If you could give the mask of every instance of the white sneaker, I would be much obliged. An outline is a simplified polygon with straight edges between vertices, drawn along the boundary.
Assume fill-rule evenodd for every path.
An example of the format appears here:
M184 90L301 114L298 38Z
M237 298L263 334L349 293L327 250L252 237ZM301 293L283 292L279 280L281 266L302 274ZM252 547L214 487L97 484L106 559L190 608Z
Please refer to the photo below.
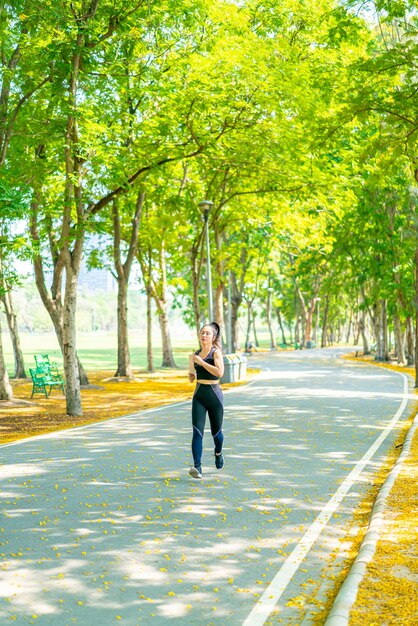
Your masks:
M191 467L189 471L189 475L196 479L201 479L202 477L202 472L201 467Z

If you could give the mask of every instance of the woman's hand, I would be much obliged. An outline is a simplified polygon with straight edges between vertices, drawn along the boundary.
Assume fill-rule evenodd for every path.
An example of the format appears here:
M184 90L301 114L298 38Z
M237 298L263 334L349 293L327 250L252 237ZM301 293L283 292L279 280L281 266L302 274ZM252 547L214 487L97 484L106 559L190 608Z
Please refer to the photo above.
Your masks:
M198 355L193 355L193 362L200 365L204 364L204 362L202 358Z
M194 381L196 377L195 373L191 372L189 372L188 377L190 382L194 382Z

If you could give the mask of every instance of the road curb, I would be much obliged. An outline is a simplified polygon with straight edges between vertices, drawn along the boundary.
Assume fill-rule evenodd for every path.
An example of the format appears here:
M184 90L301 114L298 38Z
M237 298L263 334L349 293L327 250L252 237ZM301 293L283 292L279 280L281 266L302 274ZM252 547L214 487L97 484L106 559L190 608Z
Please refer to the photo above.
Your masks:
M380 535L380 530L383 524L388 497L402 466L410 451L412 440L418 428L418 414L417 414L406 436L401 453L379 492L373 507L368 529L363 539L357 556L345 580L336 597L326 620L323 626L348 626L350 613L356 599L359 587L365 576L367 565L373 558Z

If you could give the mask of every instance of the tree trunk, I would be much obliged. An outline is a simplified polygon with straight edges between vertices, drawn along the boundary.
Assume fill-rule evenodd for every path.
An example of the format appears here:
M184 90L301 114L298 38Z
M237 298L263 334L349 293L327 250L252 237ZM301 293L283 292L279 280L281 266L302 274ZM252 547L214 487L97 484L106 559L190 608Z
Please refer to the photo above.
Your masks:
M215 290L215 320L221 328L221 333L223 333L224 328L225 324L224 317L224 302L223 300L224 286L223 282L217 286Z
M232 286L231 303L232 338L232 350L235 352L240 349L239 334L239 316L238 311L242 303L248 267L248 248L245 244L241 249L240 258L240 271L238 277L236 272L231 271L230 274ZM249 339L245 340L244 349L246 349Z
M270 336L270 349L272 350L276 350L277 348L275 337L275 335L272 324L271 311L271 292L268 292L267 301L266 312L266 316L268 328Z
M300 340L301 332L300 328L301 318L298 316L297 315L295 326L295 344L301 345L300 344Z
M408 316L406 320L406 361L408 366L414 365L415 356L414 341L413 324L413 320L411 316Z
M162 367L175 368L176 366L173 355L171 341L167 308L167 276L165 252L165 248L164 241L161 242L160 257L160 269L161 279L158 288L154 289L157 304L157 308L161 332L163 355Z
M389 352L388 331L387 308L387 302L383 298L382 302L381 311L382 319L381 323L382 331L382 356L384 361L389 361Z
M118 345L117 362L117 370L114 376L132 378L133 376L130 359L130 356L128 340L128 315L127 296L128 286L125 278L118 277L117 311Z
M240 348L240 343L238 339L239 335L238 320L238 313L239 305L236 299L232 298L231 303L231 316L232 332L232 336L231 345L233 353L237 352Z
M238 332L238 314L239 308L242 302L242 294L238 288L236 274L233 272L231 272L232 286L231 309L232 338L232 352L235 353L239 349ZM246 342L244 347L246 349Z
M164 307L159 306L158 314L160 326L162 342L163 357L162 366L164 368L175 368L176 366L173 355L172 350L171 340L169 326L168 317L166 309L166 303L164 303Z
M279 307L276 307L276 314L281 333L282 337L282 343L285 345L287 345L286 338L283 325L281 313ZM291 328L290 331L291 333Z
M114 233L113 238L113 255L117 278L118 286L118 308L117 312L118 342L118 364L115 376L132 378L132 372L128 339L128 312L127 299L129 279L133 261L137 252L139 232L143 206L145 198L145 192L139 189L136 200L135 207L132 219L128 252L124 263L122 263L121 256L121 228L118 201L114 199L112 209L113 229Z
M148 286L146 290L147 296L147 368L149 373L154 372L153 359L152 334L152 299L151 292Z
M307 314L305 320L305 327L304 332L305 344L309 341L313 340L312 339L313 317L313 310L312 312L310 308L307 310Z
M350 343L349 342L350 337L352 328L352 315L351 313L350 317L347 330L346 337L346 344Z
M294 336L293 323L293 319L287 319L286 321L289 332L290 342L291 344L295 341Z
M255 345L257 348L260 345L258 340L256 328L256 314L253 308L252 309L252 321L253 333Z
M142 276L146 291L147 301L147 367L149 372L154 372L152 338L152 300L153 296L152 277L152 250L150 245L148 252L148 259L147 264L143 255L138 252L138 259L140 263L142 271Z
M245 343L245 350L247 350L248 351L250 343L250 336L252 321L252 317L251 304L248 300L246 304L247 306L247 325Z
M306 343L305 342L306 335L305 324L304 318L302 316L301 321L301 343L302 347L305 347Z
M326 300L323 317L322 324L321 342L321 346L322 348L327 347L328 343L328 323L329 309L330 297L331 296L327 295Z
M68 113L64 147L65 161L65 179L62 221L62 231L60 235L59 254L54 262L54 284L56 280L62 281L62 272L65 267L66 274L63 313L63 330L62 334L64 369L66 377L66 410L68 415L73 416L82 415L82 407L76 345L76 313L78 281L85 234L85 212L82 199L82 165L79 157L78 146L79 142L77 124L77 90L83 49L85 45L85 34L80 29L76 36L70 71L68 77ZM61 287L59 283L57 290L60 294ZM50 246L54 257L54 246Z
M304 345L312 341L313 318L315 307L317 300L317 294L319 290L319 285L320 284L316 285L313 297L307 307L304 296L299 286L296 282L296 292L298 300L301 306L302 318L302 328L303 332L302 334Z
M21 347L18 329L16 313L14 309L11 292L10 290L6 290L2 299L4 304L6 316L13 348L15 365L14 379L25 379L26 377L23 354Z
M395 345L397 361L402 364L405 363L405 355L403 334L401 324L401 322L399 317L396 313L393 318L395 339Z
M62 354L64 355L63 340L64 311L61 299L62 277L63 263L61 262L54 262L53 279L51 289L51 295L48 291L46 284L42 259L40 255L34 257L33 262L36 286L42 301L52 321ZM38 203L35 192L31 205L31 211L30 228L32 239L36 244L40 243L37 220L38 210ZM89 381L85 370L77 355L77 361L80 384L82 386L87 386ZM56 257L52 253L52 258L56 261Z
M172 349L167 310L167 279L165 253L164 241L162 241L159 253L160 271L160 279L157 285L151 274L151 255L150 253L147 266L144 256L141 251L138 251L138 259L141 265L142 275L147 288L155 302L160 326L163 354L163 359L161 367L174 368L176 367L173 356Z
M383 360L382 353L382 334L381 323L382 319L380 307L381 302L379 300L373 304L372 311L370 311L370 318L372 326L373 335L375 342L376 346L375 355L375 360L379 361Z
M370 353L370 349L367 335L366 322L366 314L365 310L361 310L361 312L359 320L359 330L361 334L363 343L363 354L365 355L369 355Z
M78 280L78 273L73 270L67 264L66 273L66 281L64 305L63 328L63 350L64 366L66 381L66 411L68 415L75 416L82 415L82 409L80 387L76 347L76 311Z
M59 307L46 305L44 300L45 309L46 308L50 316L63 357L64 355L64 342L63 338L64 316L64 308L60 305ZM88 376L78 356L76 354L78 373L80 386L89 386L89 381ZM41 295L41 291L38 288L38 290Z
M78 370L78 374L80 383L80 386L87 386L89 385L89 381L87 373L82 364L77 353L76 357Z
M338 322L337 325L337 344L340 344L342 340L342 333L343 331L342 326L340 322Z
M4 356L2 339L1 324L0 326L0 400L13 401L14 399L13 391L10 382L6 367Z
M355 346L359 344L360 334L360 327L358 313L354 324L353 333L353 345L355 345Z
M152 251L150 245L148 253L148 274L146 282L147 306L147 368L150 373L154 372L153 357L152 334L152 294L151 290L152 268Z

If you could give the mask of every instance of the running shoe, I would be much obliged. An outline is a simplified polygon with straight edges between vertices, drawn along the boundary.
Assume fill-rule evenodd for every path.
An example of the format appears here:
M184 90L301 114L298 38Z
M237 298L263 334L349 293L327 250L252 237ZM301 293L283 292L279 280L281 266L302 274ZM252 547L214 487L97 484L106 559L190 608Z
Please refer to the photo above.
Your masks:
M202 471L201 466L197 467L191 467L189 471L189 475L196 479L201 479L202 477Z
M223 468L224 464L224 458L222 452L219 455L214 452L215 458L215 465L218 470L220 470Z

